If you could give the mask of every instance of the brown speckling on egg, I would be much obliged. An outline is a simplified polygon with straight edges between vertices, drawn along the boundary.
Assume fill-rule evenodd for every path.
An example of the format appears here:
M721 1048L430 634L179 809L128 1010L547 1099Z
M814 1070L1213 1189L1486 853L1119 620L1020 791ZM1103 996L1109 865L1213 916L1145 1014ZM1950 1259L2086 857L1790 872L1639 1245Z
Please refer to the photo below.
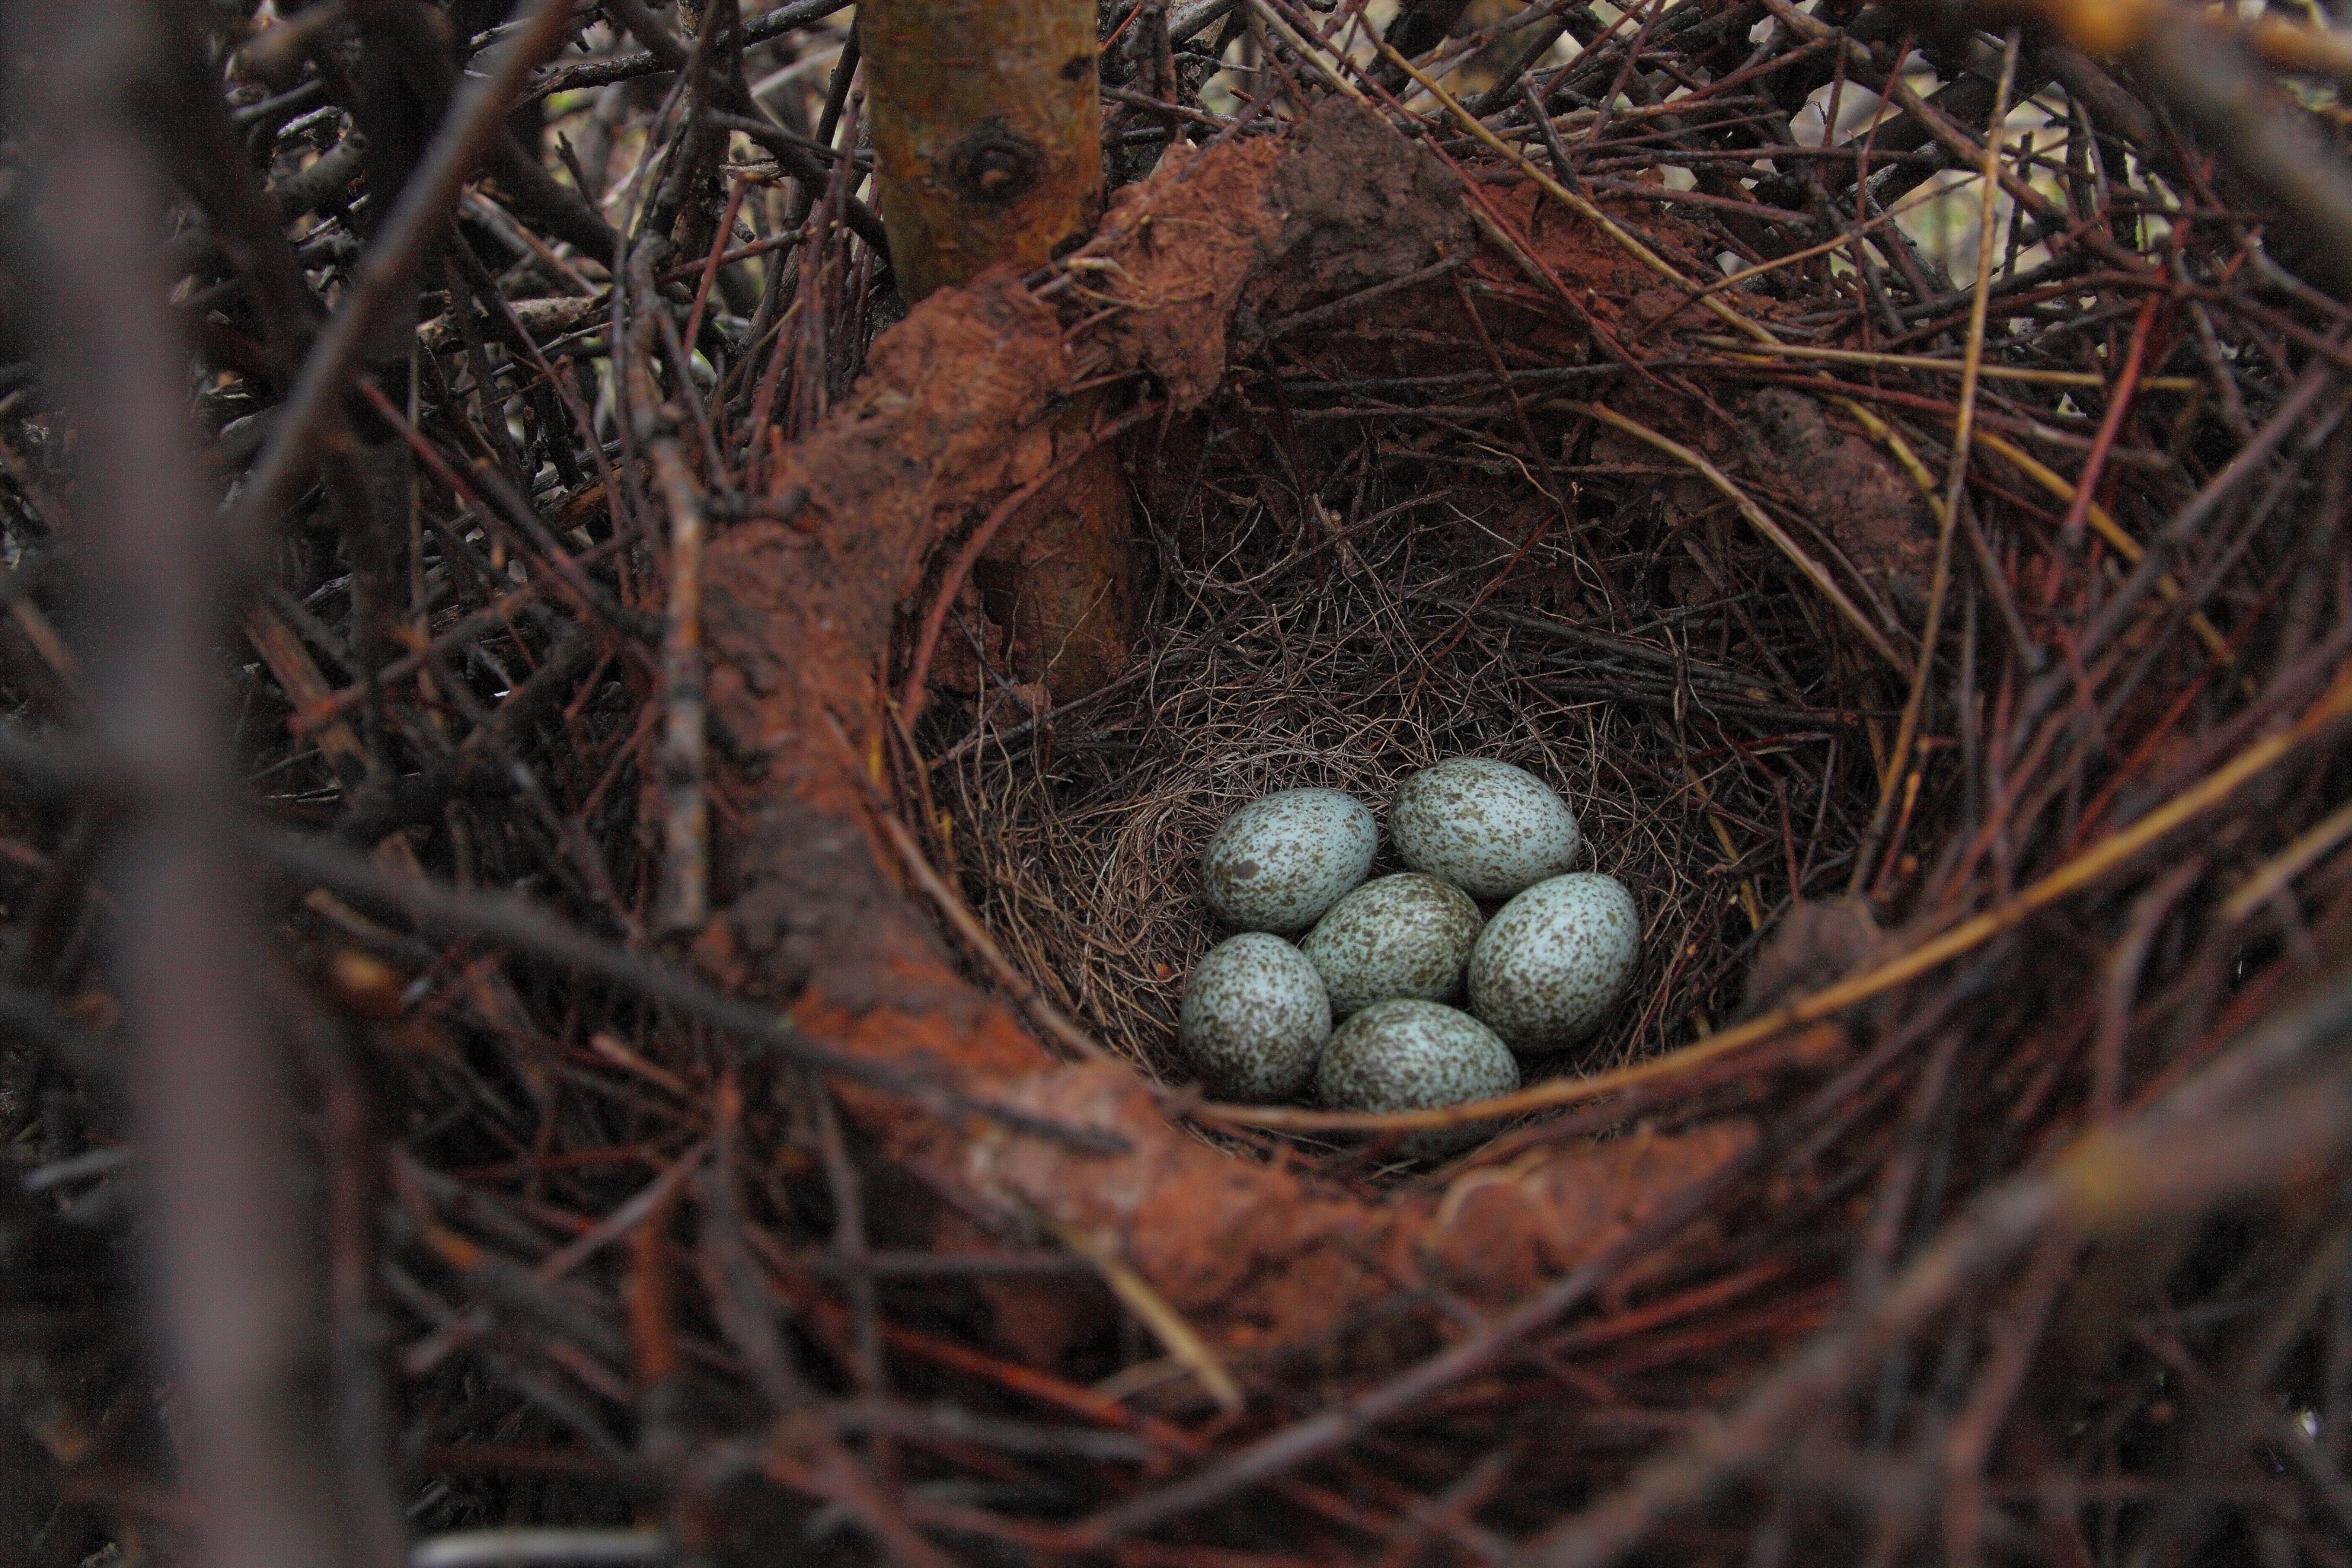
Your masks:
M1474 901L1456 886L1421 873L1403 873L1374 879L1339 899L1305 938L1300 947L1323 977L1335 1016L1343 1018L1375 1001L1400 998L1445 1001L1459 992L1469 954L1484 922Z
M1379 841L1378 828L1368 807L1339 790L1301 788L1270 794L1235 811L1212 840L1202 858L1202 893L1213 913L1228 926L1248 931L1291 932L1307 927L1367 875Z
M1560 1051L1588 1036L1617 1000L1635 966L1641 928L1640 915L1630 893L1612 876L1587 873L1555 877L1529 887L1503 906L1487 925L1472 953L1467 976L1471 1010L1521 1055Z
M1243 933L1220 944L1204 956L1187 982L1180 1011L1179 1041L1192 1072L1215 1093L1227 1099L1258 1102L1285 1098L1306 1086L1331 1030L1331 1015L1323 985L1313 966L1290 944L1265 933Z
M1413 869L1450 881L1480 900L1505 899L1545 878L1565 873L1573 862L1581 838L1574 815L1559 795L1537 776L1515 766L1490 758L1455 758L1413 774L1399 788L1390 804L1389 832L1401 858Z
M1441 1108L1511 1092L1520 1082L1516 1059L1493 1031L1467 1014L1431 1000L1392 999L1369 1004L1333 1031L1316 1072L1317 1098L1333 1109L1387 1112ZM1485 1135L1477 1128L1415 1134L1403 1141L1402 1152L1412 1155L1434 1154Z

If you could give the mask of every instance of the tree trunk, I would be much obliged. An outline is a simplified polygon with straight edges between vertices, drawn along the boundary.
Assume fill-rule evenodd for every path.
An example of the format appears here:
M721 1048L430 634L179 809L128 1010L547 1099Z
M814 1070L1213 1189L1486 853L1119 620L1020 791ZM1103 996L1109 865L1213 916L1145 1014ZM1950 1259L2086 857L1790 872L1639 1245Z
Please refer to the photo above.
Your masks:
M910 304L1003 262L1031 268L1091 228L1103 199L1095 10L1090 0L871 0L859 10L860 43L867 74L878 193L899 287ZM1115 453L1107 447L1081 462L1009 526L984 558L979 581L989 617L1009 633L1008 663L1018 679L1044 684L1060 698L1085 694L1109 680L1125 663L1140 560ZM1084 429L1100 411L1089 398L1062 416L1068 428Z
M858 26L869 90L877 185L900 287L910 304L1003 260L1033 267L1091 226L1102 196L1094 5L1089 0L873 0L860 8Z

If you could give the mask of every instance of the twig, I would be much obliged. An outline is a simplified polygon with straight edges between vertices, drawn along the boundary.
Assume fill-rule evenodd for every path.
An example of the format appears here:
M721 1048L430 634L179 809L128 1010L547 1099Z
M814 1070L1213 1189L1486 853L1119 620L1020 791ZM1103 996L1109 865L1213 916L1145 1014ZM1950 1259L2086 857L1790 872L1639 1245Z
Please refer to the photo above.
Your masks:
M1081 1230L1049 1215L1039 1216L1063 1245L1095 1266L1114 1293L1140 1319L1177 1363L1188 1371L1227 1415L1238 1414L1244 1407L1241 1388L1207 1341L1144 1279L1109 1249Z
M655 49L647 49L550 68L531 79L520 100L535 101L560 93L664 74L679 68L679 61ZM848 8L856 0L792 0L740 25L745 47L807 27Z
M1810 360L1890 369L1917 370L1947 374L1964 373L1964 361L1915 354L1883 353L1785 343L1748 343L1723 338L1699 337L1693 340L1748 356ZM2091 372L1979 363L1976 371L1980 381L2101 390L2112 386L2111 379ZM2200 383L2193 378L2178 376L2141 377L2137 383L2141 390L2188 392L2196 391Z
M810 1067L904 1096L941 1114L976 1113L1011 1128L1094 1152L1117 1152L1121 1145L1108 1134L1064 1126L976 1099L942 1081L898 1071L814 1043L769 1010L728 996L655 956L628 952L562 924L515 895L458 891L419 878L394 875L360 856L306 835L261 830L247 836L249 846L285 870L360 899L395 908L425 925L496 940L580 972L604 977Z
M2340 295L2352 292L2352 176L2334 146L2306 120L2280 108L2268 83L2222 29L2210 26L2179 8L2164 6L2166 14L2135 52L2134 58L2166 93L2206 130L2221 153L2286 210L2305 242L2296 257L2315 267L2326 285Z
M1582 1514L1530 1542L1521 1560L1546 1568L1598 1568L1619 1561L1670 1514L1703 1500L1731 1477L1769 1459L1774 1443L1794 1425L1828 1407L1864 1371L1971 1282L2053 1227L2118 1230L2158 1214L2189 1215L2305 1173L2342 1150L2352 1133L2352 1080L2340 1061L2274 1091L2245 1067L2251 1058L2272 1073L2352 1026L2352 986L2340 975L2319 998L2262 1026L2218 1068L2189 1082L2123 1128L2081 1137L2047 1168L2018 1177L1981 1194L1872 1304L1782 1364L1729 1416L1642 1468L1628 1483Z
M380 230L340 304L313 343L272 427L270 437L231 505L228 536L239 548L250 549L285 500L319 441L341 417L339 397L384 312L404 298L427 249L449 221L464 185L505 129L504 119L533 67L555 52L578 25L572 0L538 0L527 25L499 45L484 75L468 78L452 100L448 114Z
M663 652L664 731L657 759L664 799L664 850L655 926L667 934L698 930L709 916L709 810L705 792L708 743L701 624L701 570L704 528L700 494L677 441L666 439L650 443L647 458L670 523L670 550Z
M1559 399L1548 406L1587 415L1633 436L1692 468L1731 502L1745 520L1781 552L1830 602L1876 653L1900 673L1906 668L1906 662L1886 637L1827 573L1794 539L1707 457L1612 409L1595 404Z
M1849 894L1860 894L1870 883L1881 837L1897 792L1904 786L1932 679L1949 580L1954 532L1969 499L1965 493L1989 309L1994 230L2003 129L2014 80L2019 40L2014 29L2007 39L1980 176L1976 268L1951 450L1941 503L1937 506L1937 542L1917 660L1874 810L1849 884ZM1886 851L1890 862L1903 839L1900 825Z

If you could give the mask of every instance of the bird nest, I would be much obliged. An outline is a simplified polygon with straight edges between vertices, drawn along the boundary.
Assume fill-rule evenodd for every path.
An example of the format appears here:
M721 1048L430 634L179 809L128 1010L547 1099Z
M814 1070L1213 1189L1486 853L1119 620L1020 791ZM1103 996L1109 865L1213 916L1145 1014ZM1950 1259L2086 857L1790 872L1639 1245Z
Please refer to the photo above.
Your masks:
M1117 7L1251 54L1246 107L1202 105L1193 56L1134 55L1110 123L1131 183L1074 255L934 295L897 325L860 187L853 72L741 162L744 96L650 46L551 66L548 93L672 74L677 90L555 101L578 187L654 204L617 274L604 219L509 155L421 293L347 233L362 150L306 107L352 72L252 104L271 202L197 179L185 305L205 376L138 330L130 267L15 267L59 328L49 371L6 375L6 702L104 736L233 690L253 816L231 810L230 719L111 755L10 728L0 1107L26 1179L0 1182L0 1363L48 1563L204 1523L226 1543L315 1540L308 1556L425 1561L772 1562L782 1540L854 1562L1622 1562L2339 1559L2352 1318L2345 1310L2352 674L2352 312L2310 286L2347 252L2249 221L2299 142L2248 135L2251 185L2071 48L1867 7L1527 8L1496 96L1470 104L1332 44L1364 7ZM1558 784L1644 915L1641 970L1601 1036L1507 1102L1483 1147L1391 1182L1367 1167L1424 1122L1202 1103L1170 1052L1182 977L1212 938L1195 868L1214 823L1271 788L1328 784L1378 803L1410 769L1462 752L1517 761ZM1125 661L1090 693L1024 664L968 580L988 540L1108 449L1147 548ZM2189 111L2326 123L2292 99L2182 93L2183 19L2134 60ZM193 383L218 464L103 459ZM57 182L59 234L155 248L110 179ZM247 658L216 659L195 592L247 570ZM367 358L396 293L425 318L414 376ZM393 252L436 204L378 185L365 199ZM765 49L834 9L794 4L744 23ZM1912 197L1969 214L1965 243L1929 245ZM261 444L221 528L194 501ZM49 91L44 114L112 113L123 95Z

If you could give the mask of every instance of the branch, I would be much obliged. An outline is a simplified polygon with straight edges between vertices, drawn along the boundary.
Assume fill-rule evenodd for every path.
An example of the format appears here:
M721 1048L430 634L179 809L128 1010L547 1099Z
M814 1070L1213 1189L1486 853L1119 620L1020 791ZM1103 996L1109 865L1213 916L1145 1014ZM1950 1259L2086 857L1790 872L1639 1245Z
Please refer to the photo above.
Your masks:
M1796 1427L1820 1418L1884 1356L1968 1285L2046 1234L2126 1231L2159 1215L2197 1217L2229 1200L2314 1176L2340 1155L2352 1137L2352 1071L2340 1055L2297 1072L2305 1059L2326 1051L2352 1030L2352 976L2338 973L2317 996L2259 1026L2221 1051L2219 1061L2117 1131L2087 1134L2048 1166L1985 1191L1876 1299L1845 1323L1825 1333L1762 1382L1731 1416L1645 1465L1619 1490L1530 1544L1522 1560L1550 1568L1595 1568L1619 1561L1671 1513L1700 1503L1737 1475L1769 1464Z
M581 61L550 68L532 79L522 99L533 102L557 93L672 72L679 68L679 60L667 55L656 47L629 53ZM796 0L742 25L741 39L745 48L802 28L848 8L855 0Z
M6 49L38 184L38 221L26 225L18 274L32 277L48 329L47 381L76 433L81 473L73 538L99 612L86 617L89 706L102 728L102 766L136 797L112 855L114 977L129 1045L127 1073L140 1148L151 1173L142 1239L173 1381L173 1403L204 1557L217 1567L321 1568L362 1558L352 1547L383 1520L348 1520L318 1433L317 1399L305 1388L317 1354L282 1068L256 992L253 956L260 948L228 822L233 775L217 705L215 622L224 545L189 447L185 375L163 271L164 183L138 127L166 56L152 8L138 0L97 0L76 7L16 0L5 11Z

